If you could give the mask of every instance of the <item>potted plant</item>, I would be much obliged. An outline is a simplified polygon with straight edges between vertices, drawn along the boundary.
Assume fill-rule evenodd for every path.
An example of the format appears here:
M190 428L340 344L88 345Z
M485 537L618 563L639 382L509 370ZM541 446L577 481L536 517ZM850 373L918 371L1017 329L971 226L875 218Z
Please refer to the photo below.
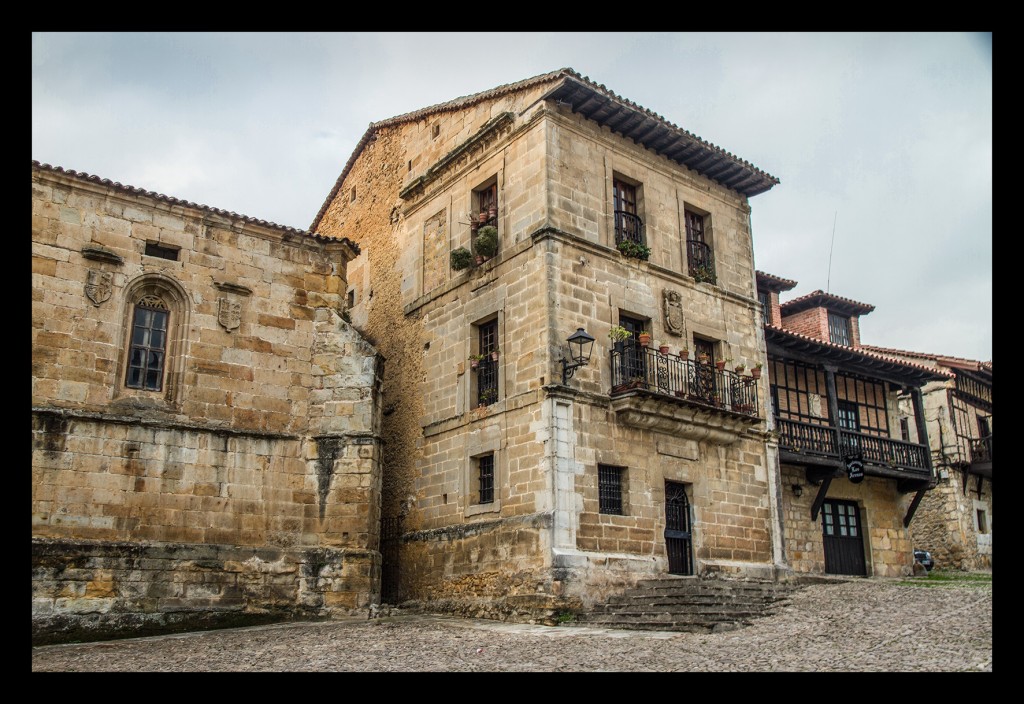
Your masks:
M638 338L641 345L645 347L649 346L651 339L651 335L646 332L642 332L638 334Z
M683 360L687 360L689 355L689 350L684 344L679 350L678 354Z
M497 390L493 388L489 388L480 392L478 397L479 407L484 407L495 402L497 397Z
M726 358L716 358L715 363L716 368L720 371L724 370L727 362Z
M705 352L701 352L698 357L698 361L702 364L708 364L710 360L710 356Z
M451 252L450 258L451 262L451 266L453 270L460 271L468 268L472 263L473 257L469 250L464 247L459 247Z
M499 352L500 352L498 348L494 348L490 353L490 357L492 361L498 361L499 357Z
M740 374L745 370L745 365L742 363L738 363L740 364L735 365L734 369L735 373Z
M660 344L659 347L659 352L662 354L669 354L670 350L670 348L668 344Z
M478 224L482 224L486 223L488 219L488 215L486 211L482 210L477 213L477 220Z
M636 258L642 260L647 260L650 255L650 248L642 243L632 241L632 240L625 239L618 243L617 248L624 256Z
M474 243L476 254L487 258L492 257L496 253L498 242L498 233L497 228L491 225L487 225L479 228Z
M759 379L761 375L762 369L763 364L759 361L754 364L751 369L751 375L753 379Z
M480 362L485 358L484 355L478 354L471 354L468 358L471 364L471 368L475 369L478 368Z
M630 331L623 327L616 325L610 327L609 338L612 340L615 350L621 352L624 346L626 341L632 338Z
M488 220L491 220L497 217L497 208L496 204L491 204L488 209Z

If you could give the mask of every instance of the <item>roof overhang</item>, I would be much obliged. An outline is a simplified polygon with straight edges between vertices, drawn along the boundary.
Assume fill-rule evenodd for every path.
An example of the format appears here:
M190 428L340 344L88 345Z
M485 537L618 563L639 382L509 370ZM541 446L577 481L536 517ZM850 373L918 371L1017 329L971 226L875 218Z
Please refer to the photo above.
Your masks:
M571 110L669 159L748 197L765 192L779 183L779 179L764 172L747 162L670 123L663 118L635 104L604 91L582 79L568 75L543 97L568 106Z
M942 372L872 353L863 352L853 348L824 342L769 326L764 327L768 355L793 358L812 364L833 364L842 372L886 381L903 386L920 386L931 381L947 381L951 376Z

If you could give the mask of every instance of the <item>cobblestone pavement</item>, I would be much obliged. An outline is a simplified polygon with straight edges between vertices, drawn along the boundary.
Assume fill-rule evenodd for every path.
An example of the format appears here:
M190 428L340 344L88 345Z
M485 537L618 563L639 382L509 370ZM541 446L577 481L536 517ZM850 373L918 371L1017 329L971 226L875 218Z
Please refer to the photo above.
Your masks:
M36 647L32 652L32 671L293 672L642 672L839 672L992 671L992 583L916 586L905 586L893 581L869 579L807 586L793 594L790 606L745 628L713 634L631 631L575 626L549 627L424 615L287 624L92 643Z

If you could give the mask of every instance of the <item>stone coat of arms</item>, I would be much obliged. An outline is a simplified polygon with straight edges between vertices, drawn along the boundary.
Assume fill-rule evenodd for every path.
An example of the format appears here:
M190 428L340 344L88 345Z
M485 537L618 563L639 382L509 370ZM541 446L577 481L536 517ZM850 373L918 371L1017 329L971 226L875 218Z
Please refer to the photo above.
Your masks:
M92 303L97 306L109 299L112 293L113 283L113 276L112 272L108 272L90 269L87 274L87 281L85 285L85 293Z
M219 324L229 331L239 328L241 315L241 304L226 297L220 297L218 300L218 320Z
M666 289L663 293L665 327L668 332L679 337L685 333L684 323L684 316L682 306L682 298L679 292Z

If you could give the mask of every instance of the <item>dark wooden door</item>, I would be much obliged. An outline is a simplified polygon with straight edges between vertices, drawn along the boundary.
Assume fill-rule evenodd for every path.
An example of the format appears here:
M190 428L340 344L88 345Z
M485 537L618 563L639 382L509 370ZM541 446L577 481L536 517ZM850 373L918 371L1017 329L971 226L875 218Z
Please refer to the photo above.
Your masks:
M685 484L666 481L666 520L665 537L669 566L669 574L688 575L693 575L692 558L692 535L690 521L689 506L685 490Z
M822 507L823 538L826 574L866 575L866 567L863 543L863 532L858 507L855 502L835 500L825 500Z

